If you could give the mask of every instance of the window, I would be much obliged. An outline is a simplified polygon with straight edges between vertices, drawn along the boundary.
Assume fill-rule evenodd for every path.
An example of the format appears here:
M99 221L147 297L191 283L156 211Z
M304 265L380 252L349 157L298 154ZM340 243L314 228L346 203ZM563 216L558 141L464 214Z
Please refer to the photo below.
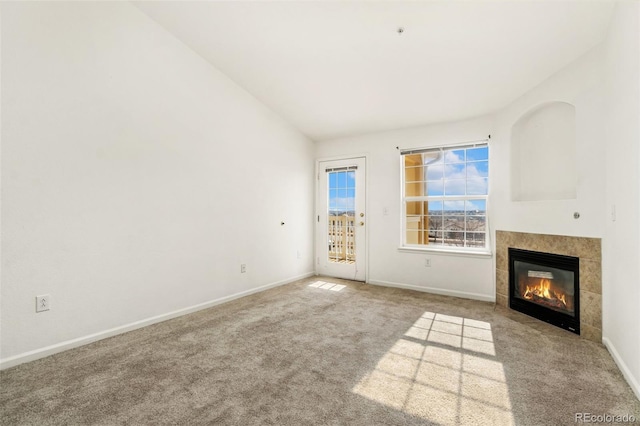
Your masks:
M355 263L356 258L355 243L355 222L356 170L357 166L350 166L331 169L327 169L328 177L328 239L329 261L333 262L351 264Z
M487 247L487 228L488 160L488 145L484 142L470 145L410 150L402 152L402 178L403 246L409 248L440 248L467 251L485 251Z

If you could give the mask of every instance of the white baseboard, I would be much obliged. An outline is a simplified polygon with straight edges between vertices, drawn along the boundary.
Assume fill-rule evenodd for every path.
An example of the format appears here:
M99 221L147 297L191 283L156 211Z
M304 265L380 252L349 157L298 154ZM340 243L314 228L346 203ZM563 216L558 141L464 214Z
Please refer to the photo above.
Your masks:
M620 356L612 342L607 338L603 337L602 341L605 346L608 350L615 362L638 399L640 400L640 384L636 378L633 375L626 364Z
M441 295L450 296L483 301L495 303L495 295L489 295L451 290L436 288L418 286L400 283L376 280L369 280L367 283L380 286L400 288L424 292Z
M314 276L316 272L309 272L301 275L265 285L252 289L227 296L192 306L131 323L92 334L23 353L0 360L0 371L17 365L35 360L110 337L171 319L215 306L230 301L302 279Z

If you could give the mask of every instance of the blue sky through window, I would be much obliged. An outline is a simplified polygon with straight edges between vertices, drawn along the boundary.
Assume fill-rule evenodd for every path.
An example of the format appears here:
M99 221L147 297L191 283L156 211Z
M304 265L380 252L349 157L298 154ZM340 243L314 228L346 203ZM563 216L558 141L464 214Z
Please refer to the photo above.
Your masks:
M426 196L453 196L476 195L487 195L488 191L488 147L462 149L446 150L443 156L425 154L424 161L425 166Z
M404 210L406 217L404 224L405 235L403 244L410 246L438 245L451 247L480 248L486 247L486 216L489 168L488 159L488 145L476 147L459 147L436 149L421 153L405 153L403 177L405 195Z
M328 203L330 215L354 214L355 210L355 171L340 171L336 172L329 172L328 181Z

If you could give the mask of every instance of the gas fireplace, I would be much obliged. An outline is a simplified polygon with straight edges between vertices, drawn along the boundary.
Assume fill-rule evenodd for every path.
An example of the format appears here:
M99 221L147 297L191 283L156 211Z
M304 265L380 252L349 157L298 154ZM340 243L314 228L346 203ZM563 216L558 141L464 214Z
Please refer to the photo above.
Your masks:
M579 302L579 259L575 257L509 248L509 306L513 309L580 335Z

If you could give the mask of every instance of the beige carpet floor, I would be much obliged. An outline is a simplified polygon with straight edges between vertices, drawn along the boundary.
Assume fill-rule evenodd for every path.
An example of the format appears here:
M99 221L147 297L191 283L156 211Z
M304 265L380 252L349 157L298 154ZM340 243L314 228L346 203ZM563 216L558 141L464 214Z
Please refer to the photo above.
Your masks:
M532 425L573 425L576 413L599 415L633 415L640 423L640 404L603 346L525 316L486 303L325 278L311 278L15 367L0 373L0 424L5 425L118 425L200 424L263 425L343 424Z

